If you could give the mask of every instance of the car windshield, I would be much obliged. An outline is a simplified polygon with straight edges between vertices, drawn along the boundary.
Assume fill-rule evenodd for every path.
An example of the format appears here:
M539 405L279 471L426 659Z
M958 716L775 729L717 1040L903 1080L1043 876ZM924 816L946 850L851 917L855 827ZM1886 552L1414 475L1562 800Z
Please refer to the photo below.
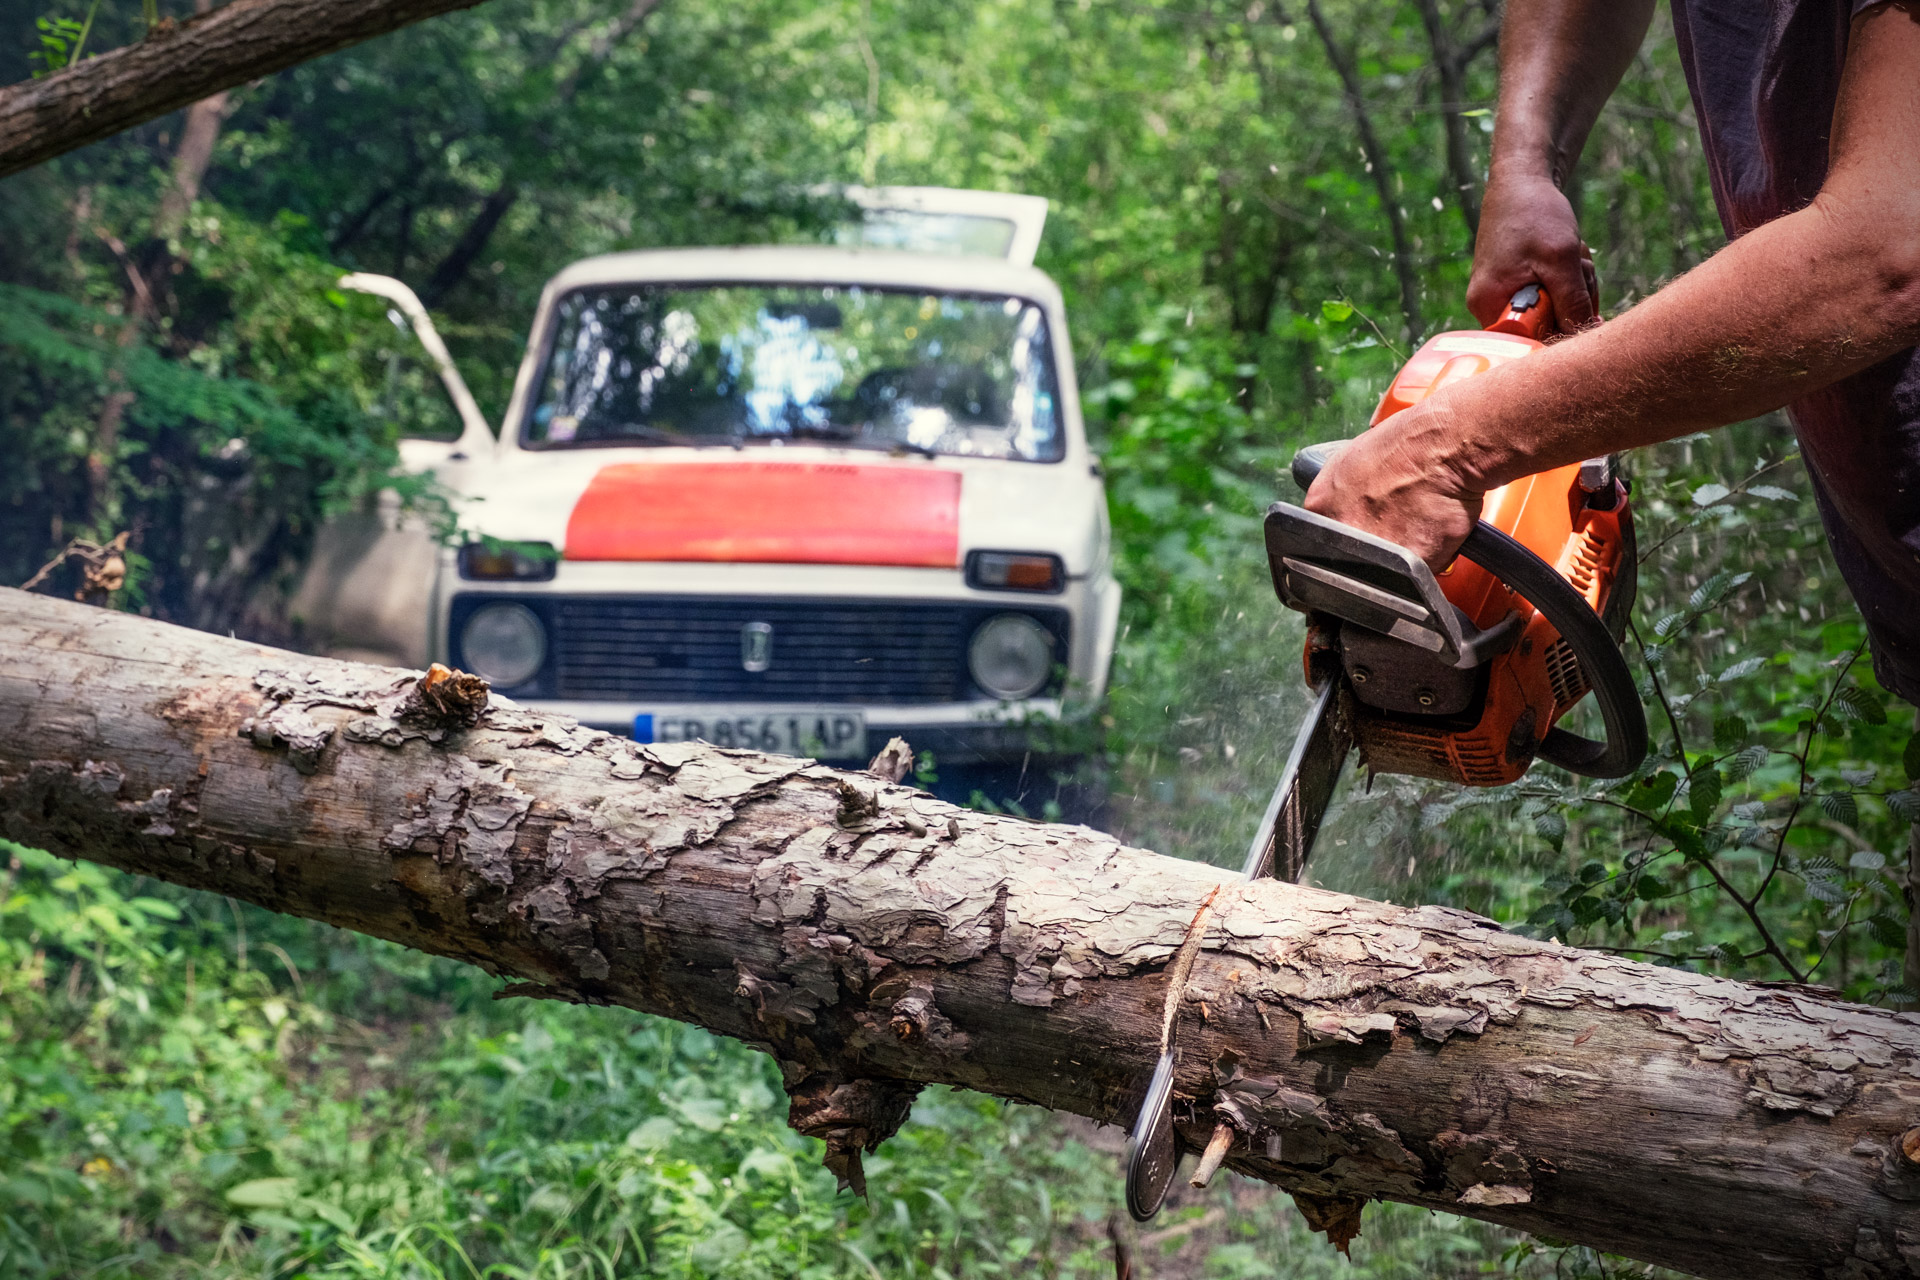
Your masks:
M1059 396L1047 323L1041 307L1024 299L842 285L622 285L575 291L559 301L551 346L523 438L534 447L775 444L791 441L824 441L866 448L1045 462L1064 456Z

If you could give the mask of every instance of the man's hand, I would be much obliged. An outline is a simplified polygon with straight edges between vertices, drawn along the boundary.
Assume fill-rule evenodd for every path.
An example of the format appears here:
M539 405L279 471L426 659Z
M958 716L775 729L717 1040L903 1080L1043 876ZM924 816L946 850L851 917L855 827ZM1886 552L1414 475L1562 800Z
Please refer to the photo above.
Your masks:
M1407 547L1436 569L1450 562L1492 488L1552 468L1759 416L1920 344L1920 147L1920 0L1895 0L1854 17L1834 121L1828 177L1813 203L1751 231L1609 323L1450 385L1358 437L1328 463L1305 499L1307 508ZM1552 4L1510 5L1508 17L1550 15L1570 5L1629 7L1626 0L1561 0ZM1878 441L1838 447L1884 448Z
M1654 9L1654 0L1531 0L1507 5L1500 40L1501 72L1498 115L1467 303L1482 325L1494 323L1516 290L1533 283L1542 285L1553 302L1559 330L1569 334L1594 322L1599 310L1593 266L1562 185L1569 180L1591 127L1645 37Z
M1497 322L1514 293L1529 284L1539 283L1552 301L1559 331L1570 334L1598 319L1597 282L1590 253L1582 240L1576 217L1566 196L1543 171L1510 176L1496 172L1487 188L1475 245L1474 265L1467 292L1467 306L1483 326Z
M1328 460L1303 501L1306 509L1405 546L1438 572L1451 562L1479 518L1483 494L1459 473L1443 452L1444 443L1458 438L1460 431L1444 392L1411 407L1347 443Z

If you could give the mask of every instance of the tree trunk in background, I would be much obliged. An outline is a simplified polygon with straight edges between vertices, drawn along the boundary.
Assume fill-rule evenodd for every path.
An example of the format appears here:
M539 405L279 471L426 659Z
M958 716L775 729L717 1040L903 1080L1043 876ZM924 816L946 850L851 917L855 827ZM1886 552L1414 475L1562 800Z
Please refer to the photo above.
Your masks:
M1416 5L1427 33L1442 98L1441 108L1445 143L1445 168L1451 196L1458 204L1466 230L1466 251L1471 254L1476 239L1480 207L1480 178L1472 162L1472 147L1466 122L1465 76L1471 63L1497 40L1498 24L1497 20L1463 44L1456 41L1436 0L1416 0Z
M168 296L174 260L169 242L179 233L203 185L229 105L230 94L225 89L188 107L167 184L155 213L151 243L143 252L127 253L123 245L111 244L127 275L130 286L116 348L121 354L139 340L146 325L157 319L162 309L161 297ZM136 397L127 389L117 363L105 375L110 388L96 423L94 446L89 455L90 517L106 537L105 525L118 519L113 490L113 471L121 423ZM196 0L196 12L208 12L210 0Z
M1219 890L1180 1004L1177 1123L1195 1149L1222 1119L1235 1128L1229 1168L1335 1204L1384 1197L1473 1216L1708 1276L1912 1280L1920 1261L1920 1018L1668 970L1518 937L1468 912L1402 909L1274 881L1248 886L1223 870L1127 848L1099 832L965 811L869 775L697 744L643 746L489 698L473 676L400 672L299 656L14 591L0 594L0 830L6 837L366 932L515 978L507 993L617 1004L696 1023L762 1047L781 1063L797 1129L826 1139L828 1164L857 1185L860 1156L895 1130L922 1082L950 1083L1112 1122L1129 1122L1156 1052L1170 962L1208 891Z
M230 103L230 93L223 89L195 103L188 108L171 172L171 179L159 207L154 224L154 237L159 241L164 255L167 243L181 230L193 203L198 199ZM195 13L202 16L211 10L213 0L194 0Z
M1376 132L1351 52L1340 47L1317 0L1306 0L1308 16L1343 87L1346 102L1353 115L1369 175L1389 224L1393 248L1393 261L1398 281L1407 340L1411 349L1420 343L1424 330L1418 271L1406 226L1406 219L1394 188L1394 172Z
M481 0L232 0L228 4L179 24L163 21L142 41L86 60L50 76L0 88L0 176L13 173L248 81L439 14L476 5Z
M511 172L503 174L497 188L483 200L477 212L447 255L436 265L420 294L428 307L436 306L467 276L503 220L519 198L520 188ZM548 107L561 112L569 110L586 76L603 65L620 45L637 31L663 0L633 0L615 21L592 41L584 58L557 84ZM552 57L557 57L577 31L569 31L553 50Z
M420 293L423 303L428 306L437 306L456 284L464 279L487 246L498 226L519 198L519 187L508 179L483 200L480 208L447 255L437 264Z

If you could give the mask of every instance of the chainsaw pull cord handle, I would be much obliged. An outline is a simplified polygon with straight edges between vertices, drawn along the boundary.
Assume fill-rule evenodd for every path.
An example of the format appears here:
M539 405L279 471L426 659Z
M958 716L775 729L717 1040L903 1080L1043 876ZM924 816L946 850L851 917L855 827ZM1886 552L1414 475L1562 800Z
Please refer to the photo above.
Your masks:
M1510 587L1545 616L1566 641L1590 685L1606 731L1606 741L1595 741L1555 727L1547 732L1535 752L1537 757L1582 776L1610 778L1629 776L1645 758L1649 741L1644 710L1623 654L1592 607L1553 566L1507 534L1481 520L1463 543L1459 553ZM1292 476L1303 491L1309 489L1331 455L1345 440L1304 447L1293 456Z

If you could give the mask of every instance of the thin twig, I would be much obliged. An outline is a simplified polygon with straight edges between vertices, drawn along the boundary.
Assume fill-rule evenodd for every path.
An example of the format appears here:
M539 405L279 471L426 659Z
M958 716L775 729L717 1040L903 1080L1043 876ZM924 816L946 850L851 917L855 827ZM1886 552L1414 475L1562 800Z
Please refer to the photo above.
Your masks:
M1343 291L1340 300L1365 322L1396 360L1404 362L1407 357L1386 335L1377 323Z
M1742 909L1759 934L1766 950L1796 982L1806 981L1779 944L1756 909L1756 905L1771 876L1771 872L1751 900L1741 895L1715 864L1711 855L1700 860L1700 864L1707 873ZM1693 770L1684 745L1684 738L1677 716L1666 693L1655 664L1649 659L1646 645L1636 626L1630 624L1629 629L1641 651L1655 695L1670 726L1679 762L1690 778Z
M1831 706L1853 665L1865 647L1864 639L1847 658L1807 726L1800 751L1794 756L1799 767L1794 799L1777 837L1771 865L1755 896L1756 902L1770 885L1784 860L1784 845L1795 820L1804 807L1809 777L1811 746L1819 725Z
M1849 896L1846 914L1841 926L1833 932L1814 963L1807 971L1809 980L1819 969L1830 953L1835 943L1848 929L1854 927L1853 912L1862 895L1857 893ZM1842 978L1844 982L1844 964Z
M1787 455L1756 470L1731 489L1725 497L1729 498L1746 493L1755 482L1771 471L1799 459L1798 452ZM1691 522L1679 523L1666 534L1640 551L1637 562L1641 566L1647 563L1653 554L1677 537L1679 533L1688 531L1692 527Z

